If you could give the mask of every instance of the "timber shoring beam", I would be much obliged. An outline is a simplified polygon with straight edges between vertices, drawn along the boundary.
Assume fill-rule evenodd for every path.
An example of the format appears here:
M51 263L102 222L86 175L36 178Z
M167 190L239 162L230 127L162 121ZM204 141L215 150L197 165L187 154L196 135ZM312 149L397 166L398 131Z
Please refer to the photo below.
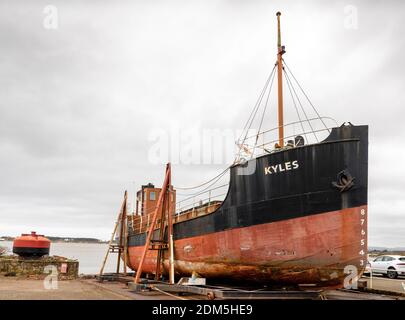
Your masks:
M99 276L102 276L108 256L110 252L116 252L117 246L112 244L114 240L114 237L121 222L120 231L120 243L118 247L118 253L117 268L116 273L119 274L120 261L122 250L122 246L123 240L126 245L126 230L127 200L127 190L124 194L124 199L121 206L110 240L108 246L99 274ZM124 244L125 265L124 263L124 274L126 274L126 259L127 251Z
M142 273L143 267L147 253L149 250L151 239L154 232L155 227L157 218L160 213L160 217L161 215L160 228L164 228L163 218L165 215L165 199L170 202L171 199L167 199L168 195L168 190L170 186L171 178L171 166L169 162L166 166L166 171L164 181L152 219L147 235L147 236L141 257L134 281L135 283L139 283L140 277ZM169 220L169 225L173 222ZM160 273L160 264L158 270ZM159 264L159 260L157 263ZM159 251L158 254L159 257Z

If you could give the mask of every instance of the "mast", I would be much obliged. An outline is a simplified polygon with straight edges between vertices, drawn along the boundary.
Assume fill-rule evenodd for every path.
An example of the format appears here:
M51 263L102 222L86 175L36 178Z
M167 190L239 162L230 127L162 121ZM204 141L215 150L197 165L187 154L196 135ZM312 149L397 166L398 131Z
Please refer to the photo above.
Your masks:
M283 102L282 73L283 69L282 64L282 56L285 52L285 47L281 45L281 39L280 20L281 12L277 12L276 17L277 15L278 31L278 40L277 45L278 49L277 58L277 62L278 84L278 122L279 140L278 144L280 148L284 146L284 131L283 108Z

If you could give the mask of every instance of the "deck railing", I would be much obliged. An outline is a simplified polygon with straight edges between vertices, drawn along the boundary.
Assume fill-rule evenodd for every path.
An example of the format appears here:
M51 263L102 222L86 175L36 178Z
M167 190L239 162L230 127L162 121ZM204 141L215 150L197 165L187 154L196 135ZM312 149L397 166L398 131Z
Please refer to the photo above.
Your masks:
M176 210L173 216L173 223L186 220L198 216L210 213L214 210L221 204L227 193L228 189L228 184L223 184L207 190L204 190L186 198L181 200L176 203ZM139 233L147 231L151 223L155 208L152 208L145 214L141 216L129 215L127 223L129 228L134 232ZM160 229L161 219L157 219L155 229Z
M186 198L181 200L176 203L176 214L178 215L188 210L202 205L206 203L210 204L210 202L215 201L222 200L226 196L228 187L228 183L211 188L211 189L201 191L194 194Z
M288 123L283 126L287 135L284 136L284 140L285 146L282 148L276 148L275 145L280 141L277 135L279 127L275 127L271 129L260 132L260 133L248 136L243 139L243 143L238 144L239 148L237 159L243 158L247 157L251 159L258 156L290 147L288 144L288 140L293 140L296 136L303 136L305 145L317 143L325 139L331 131L333 127L337 126L336 122L333 118L327 117L323 117L319 118L314 118L298 121ZM322 120L331 120L334 122L334 126L325 126L325 122ZM320 119L321 121L322 128L316 128L315 123L319 125ZM296 130L296 125L300 125L300 130Z

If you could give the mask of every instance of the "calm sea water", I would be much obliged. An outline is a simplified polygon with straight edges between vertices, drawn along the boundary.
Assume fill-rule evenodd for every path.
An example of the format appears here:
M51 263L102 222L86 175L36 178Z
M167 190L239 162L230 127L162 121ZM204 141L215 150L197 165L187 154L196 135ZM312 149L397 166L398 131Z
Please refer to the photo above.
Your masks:
M73 243L51 243L50 255L56 255L79 260L79 273L86 274L95 274L99 272L108 246L108 244ZM115 272L117 259L117 254L111 253L110 254L106 264L104 272ZM10 254L12 251L12 242L8 241L0 241L0 247L5 247L9 249ZM121 271L122 269L122 261L121 263Z

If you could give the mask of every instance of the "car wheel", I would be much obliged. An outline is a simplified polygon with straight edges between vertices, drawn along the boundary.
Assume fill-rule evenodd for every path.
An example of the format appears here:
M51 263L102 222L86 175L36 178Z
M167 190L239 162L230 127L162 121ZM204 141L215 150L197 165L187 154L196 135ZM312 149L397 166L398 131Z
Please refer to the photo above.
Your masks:
M387 276L391 279L396 279L398 275L396 271L391 269L390 268L387 272Z

